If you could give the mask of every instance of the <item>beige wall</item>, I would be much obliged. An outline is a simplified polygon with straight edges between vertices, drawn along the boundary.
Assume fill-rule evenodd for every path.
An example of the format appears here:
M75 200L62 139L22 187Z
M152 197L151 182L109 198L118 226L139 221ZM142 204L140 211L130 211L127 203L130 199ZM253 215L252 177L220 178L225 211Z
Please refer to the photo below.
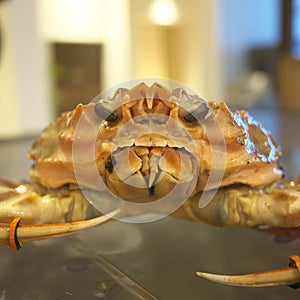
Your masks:
M12 30L9 23L8 8L5 4L0 7L1 28L2 32L2 37L5 36L5 45L2 41L0 72L0 120L1 124L0 129L0 137L6 137L11 135L15 135L19 130L20 125L19 118L19 112L17 106L17 95L15 87L15 66L13 50Z
M149 17L149 7L152 1L144 0L131 0L131 26L133 41L133 62L132 60L133 70L137 77L164 77L184 83L197 92L206 98L220 99L223 95L222 67L221 60L222 51L218 34L218 20L219 16L218 7L218 0L191 0L187 1L183 0L176 0L176 4L178 8L180 17L177 23L169 27L165 27L153 24Z
M296 110L300 111L300 103L299 99L300 91L300 60L296 59L288 54L281 54L279 60L279 73L278 71L280 105L284 108Z
M241 72L241 60L234 57L235 50L242 49L244 54L254 40L256 45L260 45L262 36L256 41L257 36L254 30L250 43L246 34L248 21L242 23L247 27L236 30L240 20L238 11L246 4L248 8L264 7L260 21L271 6L272 0L268 0L268 5L263 6L256 0L254 5L252 0L242 1L238 9L234 0L229 1L231 5L229 10L223 0L175 0L180 17L177 23L168 27L156 25L150 19L149 15L151 0L15 0L1 2L0 15L4 37L0 73L0 138L38 132L52 119L50 64L47 43L60 41L79 42L98 42L104 45L104 52L101 84L106 89L127 80L143 77L159 77L171 79L184 83L207 99L223 100L229 81L235 80ZM76 7L80 17L79 21L89 25L92 30L78 38L78 31L75 26L72 34L65 32L66 22L60 25L59 20L66 20L66 16L62 15L60 5L71 6L73 13ZM83 12L77 7L89 4L94 7L88 22L83 20ZM275 22L271 17L270 27ZM231 20L233 11L235 19ZM59 25L52 31L54 25Z
M36 0L38 11L39 27L42 38L46 42L94 43L98 43L104 45L102 76L100 85L106 89L119 83L130 79L131 70L130 67L131 62L129 58L130 54L130 43L129 22L128 17L129 13L128 0Z
M0 6L0 15L3 34L3 45L0 71L0 139L32 134L36 134L49 124L52 119L51 63L49 49L49 43L56 42L68 42L99 43L104 45L102 86L106 89L112 86L131 79L130 41L128 11L128 0L102 0L98 13L91 16L99 16L100 22L92 22L91 18L76 21L87 22L94 30L96 25L98 33L84 36L67 34L64 30L58 30L65 25L58 22L64 19L61 11L59 20L57 10L60 4L69 10L71 2L73 9L89 2L80 0L61 0L57 1L37 0L15 0L13 1L4 1ZM98 5L101 0L89 0L90 4ZM76 13L81 13L78 9Z
M104 44L104 54L102 84L103 88L108 88L127 80L143 77L159 77L171 79L184 83L201 95L207 98L219 100L223 94L222 78L221 51L217 29L218 29L218 0L188 0L188 6L186 0L175 0L179 11L179 22L173 26L165 27L156 25L149 19L149 9L152 2L148 0L102 0L101 3L91 0L90 4L99 5L100 26L98 30L92 35L81 37L83 42L98 42ZM67 4L70 0L50 1L40 0L15 0L4 2L1 6L0 14L4 39L4 44L0 69L0 118L2 126L0 126L0 138L29 134L38 132L49 123L52 118L51 87L50 66L48 48L48 43L59 41L81 42L80 37L71 34L59 35L60 31L50 26L52 21L55 26L59 19L51 9L56 10L54 5ZM73 6L83 4L78 0L73 0Z
M1 123L0 130L0 138L11 137L36 133L38 129L45 127L51 121L51 110L49 88L48 72L46 62L46 47L38 33L37 21L35 7L35 0L16 0L4 2L1 6L0 15L3 34L3 44L0 68L0 99L1 103L0 116Z

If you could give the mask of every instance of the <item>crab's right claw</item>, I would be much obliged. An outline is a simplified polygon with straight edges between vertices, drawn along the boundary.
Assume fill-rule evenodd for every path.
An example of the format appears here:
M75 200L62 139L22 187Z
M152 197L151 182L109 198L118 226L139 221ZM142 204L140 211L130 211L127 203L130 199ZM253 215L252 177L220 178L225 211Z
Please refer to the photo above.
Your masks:
M209 280L215 282L228 285L250 287L255 287L278 286L288 286L300 290L300 257L295 255L290 257L289 267L270 271L251 274L243 275L238 275L234 276L213 274L201 272L197 272L196 274L201 277Z
M78 231L92 227L103 223L109 220L115 216L119 211L118 209L105 215L99 216L95 218L87 220L55 224L47 224L25 225L20 225L20 218L16 218L9 224L0 224L0 245L7 245L12 248L16 250L20 249L22 244L28 242L38 240L47 239L60 236L68 235Z

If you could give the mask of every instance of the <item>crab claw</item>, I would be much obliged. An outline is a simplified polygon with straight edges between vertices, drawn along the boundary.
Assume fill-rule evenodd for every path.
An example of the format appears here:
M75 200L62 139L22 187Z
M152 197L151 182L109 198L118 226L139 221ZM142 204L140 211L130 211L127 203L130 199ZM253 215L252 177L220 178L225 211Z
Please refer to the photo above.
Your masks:
M109 220L115 216L119 211L118 209L105 215L99 216L95 218L81 221L76 221L64 223L52 224L20 225L20 218L16 218L9 224L0 224L0 245L7 245L12 248L16 250L20 249L22 244L27 242L39 240L52 238L60 236L68 235L81 230L101 224Z
M222 275L199 272L196 273L198 276L209 280L214 282L228 285L248 287L256 287L279 286L289 286L296 289L300 289L300 260L299 256L290 256L290 260L289 267L270 271L251 274L230 276L231 275Z

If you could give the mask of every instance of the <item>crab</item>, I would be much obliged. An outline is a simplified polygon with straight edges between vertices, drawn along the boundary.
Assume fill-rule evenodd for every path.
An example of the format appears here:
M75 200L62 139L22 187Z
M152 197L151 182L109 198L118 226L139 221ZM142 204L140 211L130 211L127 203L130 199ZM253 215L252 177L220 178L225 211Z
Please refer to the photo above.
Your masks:
M0 178L0 244L18 250L26 242L70 234L102 223L111 219L134 218L143 215L148 221L169 215L179 218L204 222L218 226L243 226L292 239L298 237L300 230L300 177L284 180L284 171L280 165L281 149L267 130L246 111L230 110L225 103L208 102L196 95L189 94L184 87L170 88L157 83L150 85L141 83L129 89L119 87L111 97L98 98L86 105L79 104L73 111L63 113L59 118L43 131L29 151L30 157L35 162L29 174L31 182L21 182ZM221 283L246 286L287 285L298 288L300 280L300 260L298 256L290 256L290 267L262 273L237 276L229 276L197 272L198 276Z

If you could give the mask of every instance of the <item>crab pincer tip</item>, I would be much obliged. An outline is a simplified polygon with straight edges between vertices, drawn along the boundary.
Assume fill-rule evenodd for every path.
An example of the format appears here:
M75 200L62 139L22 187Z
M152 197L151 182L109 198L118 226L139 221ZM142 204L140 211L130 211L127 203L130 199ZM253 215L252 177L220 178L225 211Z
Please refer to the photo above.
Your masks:
M227 285L247 287L256 287L279 286L289 286L295 288L297 288L300 281L300 272L297 268L293 267L284 268L265 272L242 275L224 275L214 274L202 272L196 272L197 276L201 277L214 282Z

